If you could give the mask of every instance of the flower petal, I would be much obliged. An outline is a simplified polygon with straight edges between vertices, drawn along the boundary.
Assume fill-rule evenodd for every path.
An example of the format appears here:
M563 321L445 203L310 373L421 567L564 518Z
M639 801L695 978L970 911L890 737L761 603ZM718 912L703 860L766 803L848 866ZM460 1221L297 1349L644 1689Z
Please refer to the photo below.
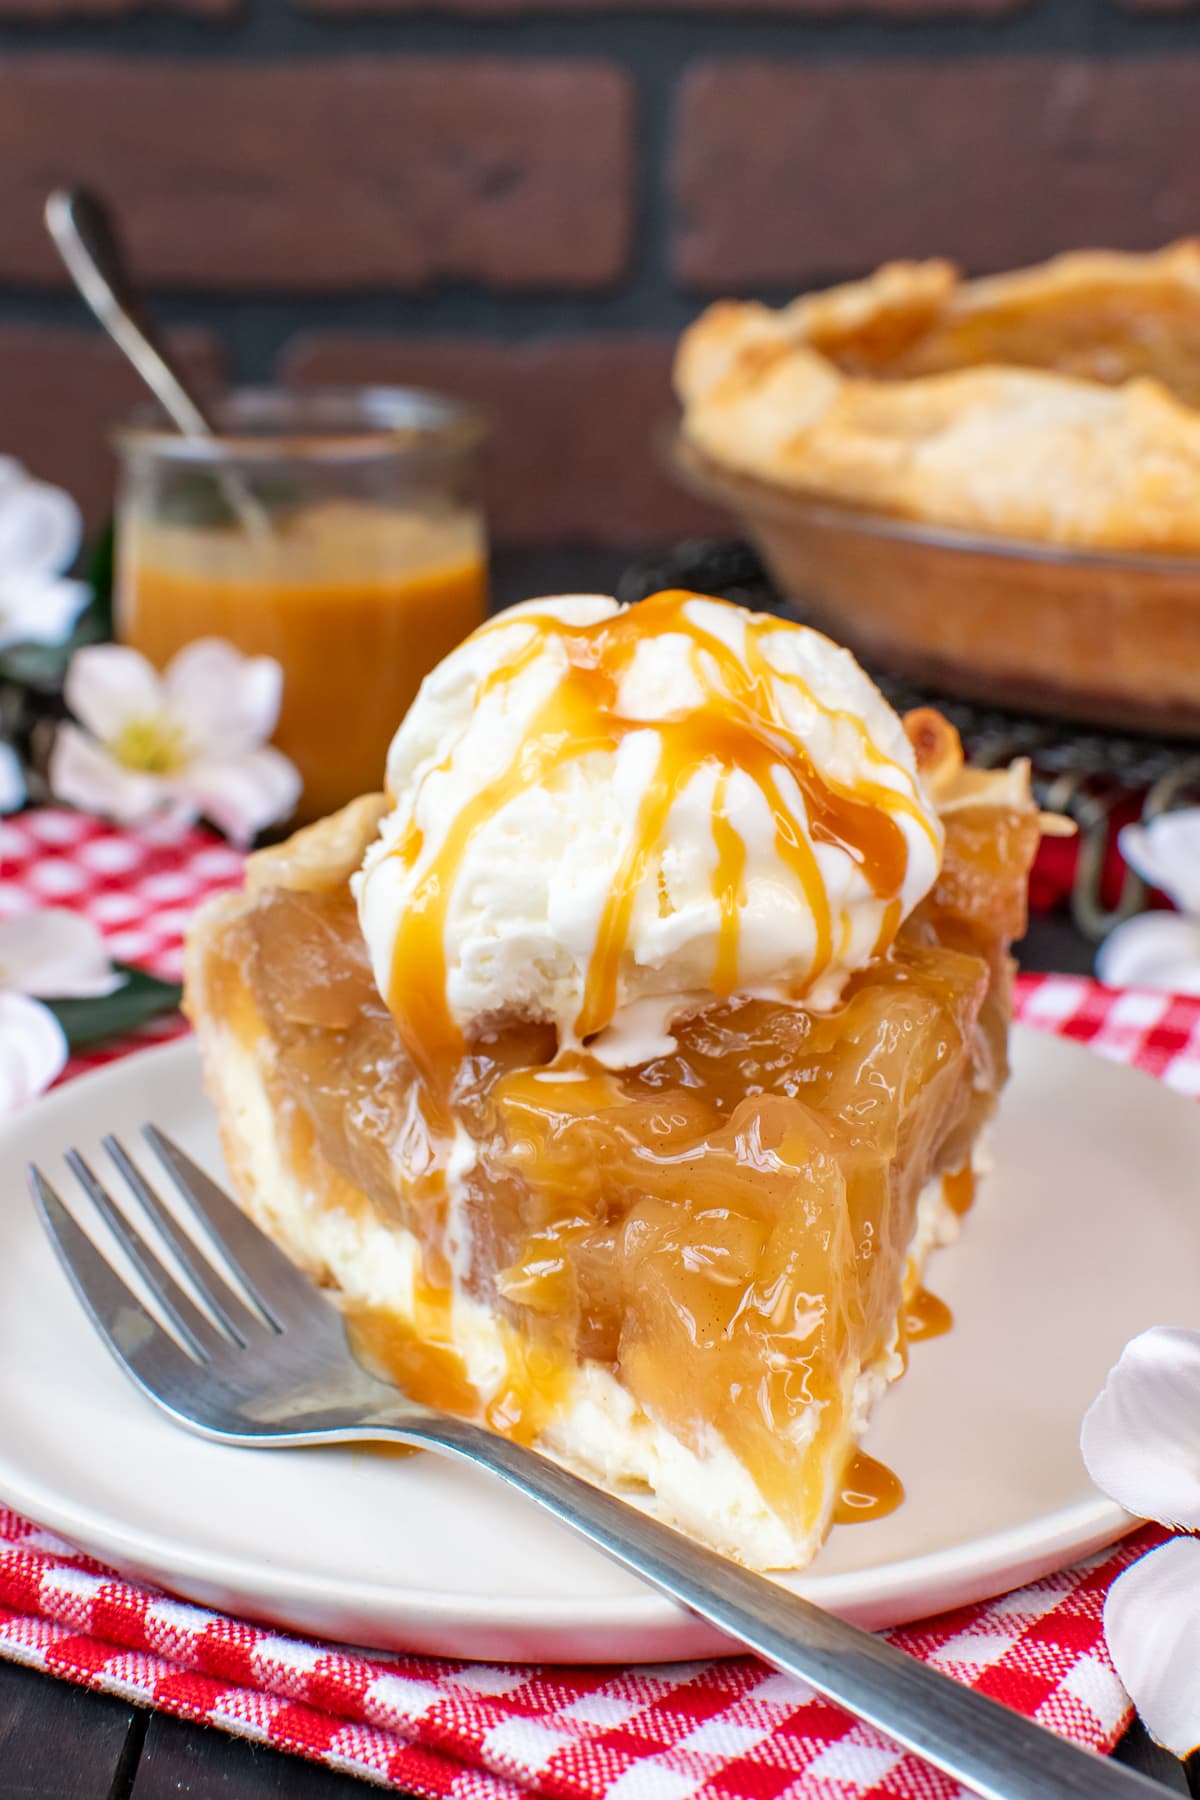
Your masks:
M298 770L282 753L268 746L236 757L194 764L172 786L187 797L195 808L238 844L247 844L266 825L289 816L294 809L303 786Z
M24 804L26 797L26 786L21 762L11 745L0 740L0 815L17 810Z
M102 741L112 741L130 720L158 717L166 710L167 701L159 677L147 659L129 647L113 644L101 644L83 648L72 657L64 687L65 702L80 723Z
M64 909L48 908L15 915L0 922L0 987L43 998L106 995L122 985L125 978L113 968L100 933L87 917Z
M1117 1673L1152 1736L1182 1760L1200 1745L1200 1541L1187 1536L1173 1538L1144 1555L1117 1578L1107 1597L1103 1614L1108 1645Z
M0 1118L8 1116L47 1088L61 1071L67 1059L68 1047L62 1028L49 1010L38 1002L16 993L0 992Z
M15 643L60 644L67 636L90 597L90 590L86 583L62 579L49 579L40 575L20 575L14 578L0 569L0 648Z
M245 657L224 639L212 638L191 642L174 657L164 676L164 685L172 712L184 728L196 758L231 755L253 750L270 738L278 719L283 679L281 664L269 657Z
M57 575L72 562L78 550L83 530L79 508L67 492L31 478L22 470L22 480L14 482L11 476L0 489L0 581L16 575Z
M1128 824L1118 833L1118 843L1122 856L1149 884L1165 893L1181 911L1200 915L1200 806L1158 815L1147 825Z
M1200 919L1179 913L1158 911L1139 915L1115 927L1098 950L1095 960L1095 973L1101 981L1112 987L1140 986L1184 994L1200 994Z
M15 491L29 480L28 474L21 463L16 458L9 455L0 455L0 504L4 501L9 494Z
M1125 1348L1083 1421L1080 1446L1087 1469L1098 1486L1132 1514L1191 1530L1200 1529L1200 1331L1156 1326L1134 1338Z
M68 723L58 726L46 773L54 796L87 812L114 819L121 824L138 824L172 801L170 789L162 778L124 768L99 744Z

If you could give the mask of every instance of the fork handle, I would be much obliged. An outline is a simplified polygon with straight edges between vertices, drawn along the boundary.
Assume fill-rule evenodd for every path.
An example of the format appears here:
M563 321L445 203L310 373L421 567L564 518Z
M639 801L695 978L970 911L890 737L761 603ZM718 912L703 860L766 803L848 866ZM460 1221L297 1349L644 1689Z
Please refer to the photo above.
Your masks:
M875 1726L987 1800L1148 1800L1163 1789L1141 1775L1076 1747L1037 1724L907 1655L881 1638L837 1618L766 1577L738 1565L530 1449L462 1421L446 1419L414 1431L411 1412L389 1432L385 1412L376 1419L384 1434L435 1446L496 1476L629 1570L773 1664Z

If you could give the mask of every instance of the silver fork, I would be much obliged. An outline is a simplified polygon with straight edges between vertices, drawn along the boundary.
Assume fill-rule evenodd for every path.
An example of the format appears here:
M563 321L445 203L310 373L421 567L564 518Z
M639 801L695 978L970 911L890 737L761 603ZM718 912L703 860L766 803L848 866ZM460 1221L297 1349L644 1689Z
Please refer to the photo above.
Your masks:
M764 1658L874 1725L989 1800L1126 1800L1163 1794L1157 1783L1088 1753L758 1574L746 1570L529 1449L469 1422L420 1405L371 1375L352 1355L338 1311L203 1171L160 1131L148 1125L145 1138L197 1223L243 1284L245 1296L178 1225L153 1187L116 1139L104 1139L105 1150L171 1253L165 1259L75 1149L67 1165L150 1291L173 1332L165 1330L91 1241L38 1168L29 1169L33 1196L62 1266L95 1327L127 1375L179 1425L225 1444L262 1447L388 1439L447 1454L495 1476L643 1579ZM179 1264L208 1309L198 1306L167 1264Z

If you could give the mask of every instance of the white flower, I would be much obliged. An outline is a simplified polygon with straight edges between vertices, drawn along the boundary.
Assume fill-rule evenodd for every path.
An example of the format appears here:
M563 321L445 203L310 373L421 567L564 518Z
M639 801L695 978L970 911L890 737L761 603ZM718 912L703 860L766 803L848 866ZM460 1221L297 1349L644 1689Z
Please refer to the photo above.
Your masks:
M1200 995L1200 807L1160 815L1147 825L1126 825L1117 838L1124 860L1149 884L1165 893L1178 910L1174 912L1151 911L1117 925L1101 947L1095 965L1097 976L1110 986L1139 986Z
M15 811L24 804L26 797L26 786L20 761L11 745L0 740L0 815Z
M1082 1423L1081 1451L1093 1480L1130 1512L1188 1532L1200 1532L1200 1331L1157 1327L1130 1341ZM1103 1617L1115 1669L1152 1735L1183 1759L1200 1745L1200 1539L1186 1535L1172 1539L1143 1556L1115 1581L1107 1598Z
M112 965L99 932L85 916L65 909L51 908L22 913L0 921L0 988L40 998L95 997L113 993L125 979Z
M111 965L98 930L83 916L60 909L47 909L0 920L0 1119L7 1116L46 1089L62 1070L68 1055L67 1040L54 1014L37 999L104 995L113 991L124 979Z
M1107 1597L1104 1614L1106 1632L1117 1673L1153 1737L1184 1761L1200 1743L1200 1541L1191 1536L1176 1536L1144 1555L1118 1578Z
M20 994L0 991L0 1119L8 1117L46 1089L60 1073L67 1060L68 1048L65 1035L53 1013L43 1005Z
M33 478L12 458L0 457L0 649L19 642L59 643L67 636L90 594L86 583L63 578L62 571L74 561L81 539L81 515L73 499L63 491Z
M293 812L302 784L293 763L266 743L277 721L282 688L282 667L270 657L246 658L223 639L203 639L181 649L161 677L139 652L112 643L84 648L73 657L65 682L65 700L82 728L67 723L58 729L49 765L49 783L57 796L81 808L132 825L164 809L190 819L204 815L237 842L249 842L262 827Z

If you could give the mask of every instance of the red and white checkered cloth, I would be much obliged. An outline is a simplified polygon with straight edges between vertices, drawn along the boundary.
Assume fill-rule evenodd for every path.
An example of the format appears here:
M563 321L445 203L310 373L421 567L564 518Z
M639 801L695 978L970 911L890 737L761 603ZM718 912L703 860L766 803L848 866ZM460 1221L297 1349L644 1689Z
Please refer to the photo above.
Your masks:
M524 1793L565 1800L949 1800L964 1790L804 1687L748 1659L629 1669L500 1667L418 1657L372 1656L283 1635L194 1606L124 1580L23 1519L0 1509L0 1654L87 1685L297 1752L385 1786L441 1800L516 1800ZM1151 1527L1110 1552L1009 1595L888 1634L904 1649L1088 1747L1108 1751L1126 1727L1131 1711L1107 1656L1100 1622L1104 1597L1118 1570L1162 1535ZM61 812L42 810L0 822L0 917L42 903L76 907L97 922L116 956L174 978L182 929L199 899L238 880L240 859L206 832L169 827L134 834ZM1028 1024L1076 1039L1117 1060L1134 1063L1187 1093L1200 1094L1200 1002L1137 992L1112 993L1082 978L1023 977L1017 1011ZM72 1064L89 1066L181 1029L173 1020Z
M102 932L113 960L138 965L165 981L181 980L183 933L196 906L209 895L240 883L244 857L209 831L164 820L131 833L82 814L58 809L38 809L0 819L0 920L39 907L64 907L84 913ZM111 1062L135 1049L178 1036L188 1028L178 1012L151 1021L129 1036L73 1055L62 1079Z

